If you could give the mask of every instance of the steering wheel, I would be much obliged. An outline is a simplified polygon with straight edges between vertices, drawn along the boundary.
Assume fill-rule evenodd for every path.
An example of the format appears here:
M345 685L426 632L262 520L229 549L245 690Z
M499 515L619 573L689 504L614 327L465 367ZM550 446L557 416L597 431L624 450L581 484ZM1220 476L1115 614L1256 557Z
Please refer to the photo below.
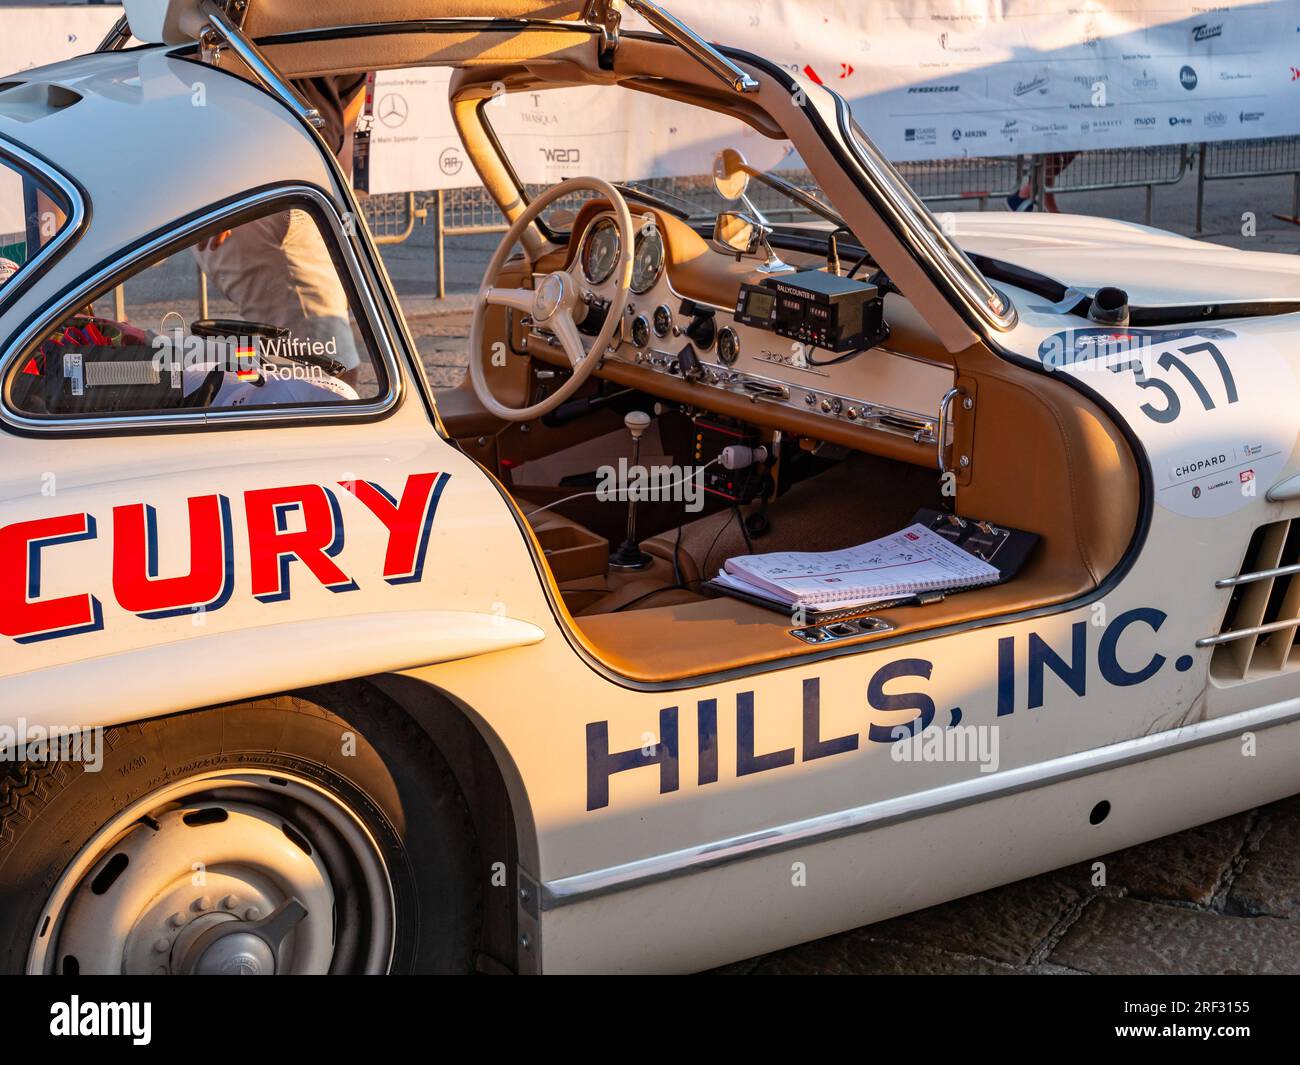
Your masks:
M622 195L610 184L596 177L577 177L563 181L535 198L510 226L489 263L475 303L469 338L469 372L475 393L486 408L497 417L510 421L530 421L550 412L571 398L591 375L620 326L629 295L633 264L633 230L630 212ZM559 269L542 277L533 289L498 288L492 284L527 226L551 203L579 191L592 191L607 199L613 208L620 238L620 256L612 275L616 287L603 325L588 352L573 315L583 302L576 255L571 270ZM535 325L556 335L573 372L557 390L533 405L515 409L500 402L491 391L484 364L483 337L486 312L489 306L503 306L531 316Z

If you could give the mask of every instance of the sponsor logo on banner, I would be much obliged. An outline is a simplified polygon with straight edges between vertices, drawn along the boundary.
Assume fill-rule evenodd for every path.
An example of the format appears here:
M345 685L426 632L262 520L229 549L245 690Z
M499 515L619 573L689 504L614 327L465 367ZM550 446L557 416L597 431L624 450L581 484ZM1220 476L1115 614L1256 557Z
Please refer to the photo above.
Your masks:
M1192 38L1194 42L1204 42L1221 36L1223 32L1223 23L1216 24L1201 24L1193 26L1192 33Z
M1134 90L1142 92L1149 92L1157 90L1158 86L1158 79L1150 75L1144 69L1140 75L1134 77L1131 84Z
M574 165L581 162L581 150L577 147L563 147L559 148L551 147L538 148L548 164L565 165Z
M453 146L442 151L439 157L439 166L441 171L448 176L453 176L459 173L463 166L463 160L458 149Z
M955 41L949 33L945 31L939 34L938 40L941 49L954 53L977 53L982 51L981 44Z
M383 125L389 128L395 128L404 124L409 116L409 106L405 97L397 93L384 94L376 108L376 116Z
M924 85L922 86L909 86L906 92L910 95L918 95L939 94L956 93L960 91L959 85Z
M1213 110L1205 113L1204 118L1204 126L1212 128L1219 128L1227 125L1227 116L1222 110Z
M1196 71L1189 65L1183 65L1179 72L1179 79L1180 83L1185 90L1190 91L1194 90L1197 86L1198 82L1198 77Z
M1168 122L1171 127L1184 126L1189 126L1193 124L1192 119L1181 116L1169 116Z
M1264 111L1241 111L1239 114L1239 122L1242 124L1248 124L1257 122L1263 119Z
M904 135L905 142L909 144L926 145L935 145L937 141L937 132L935 127L915 128L916 127L905 128Z
M1041 73L1035 77L1018 81L1014 84L1012 92L1015 97L1022 97L1033 93L1046 94L1048 90L1049 78L1046 73Z

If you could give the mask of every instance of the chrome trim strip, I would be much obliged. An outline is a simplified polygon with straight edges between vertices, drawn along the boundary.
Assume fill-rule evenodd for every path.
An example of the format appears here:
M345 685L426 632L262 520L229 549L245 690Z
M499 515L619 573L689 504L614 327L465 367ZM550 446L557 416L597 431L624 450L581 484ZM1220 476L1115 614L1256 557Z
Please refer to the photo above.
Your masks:
M403 382L391 336L375 302L371 281L363 270L341 221L336 204L320 190L310 185L286 185L252 194L205 213L178 229L167 230L136 249L127 260L111 260L61 299L59 307L28 325L5 349L0 359L0 421L20 430L57 434L102 430L117 431L236 423L263 424L318 420L322 418L354 420L388 412L400 398ZM295 198L311 199L324 213L348 268L352 283L376 342L388 380L388 391L380 398L364 403L273 408L245 408L127 416L38 418L14 410L9 401L9 387L15 363L29 347L66 315L69 308L85 305L92 292L105 287L115 278L125 278L143 261L168 245L183 249L188 236L240 211Z
M124 13L115 23L94 51L100 53L118 51L125 47L132 35L127 17Z
M247 38L234 20L212 0L200 0L199 9L201 16L207 19L209 31L220 37L245 65L256 80L268 91L317 130L325 125L325 120L317 109L309 105L280 74L252 40ZM206 38L201 34L200 43L206 44Z
M1281 726L1300 720L1300 698L1123 741L1104 747L1052 759L1048 761L802 820L618 865L548 881L542 886L542 909L549 910L691 874L711 868L886 827L1117 768L1239 735L1242 731Z
M1300 626L1300 618L1292 618L1277 621L1270 623L1227 632L1201 638L1195 641L1195 647L1207 647L1229 642L1244 638L1283 630Z
M4 307L5 303L16 298L25 288L24 279L38 274L44 265L61 253L65 246L79 236L88 216L85 200L78 186L51 164L28 151L12 140L0 137L0 160L8 158L20 164L19 170L28 170L35 176L53 183L65 197L71 211L62 230L22 266L11 282L0 288L0 312Z
M749 93L758 91L759 83L697 34L687 25L649 0L625 0L627 7L638 14L657 30L731 88L738 93Z
M1286 565L1260 571L1241 574L1231 577L1216 579L1215 588L1224 588L1289 575L1300 574L1300 563Z
M913 207L900 200L891 183L883 177L875 161L862 149L857 136L852 129L852 113L845 100L831 89L826 89L835 103L840 135L849 151L849 155L860 167L881 198L881 203L890 208L896 223L907 235L915 252L931 263L938 278L942 278L954 294L986 323L1001 331L1008 331L1018 322L1015 305L992 288L987 281L983 282L988 291L1006 305L1001 314L986 303L954 266L949 253L943 248L934 235L916 224ZM953 244L953 250L965 260L965 255ZM978 270L966 260L972 271L978 276ZM898 180L907 184L899 175Z

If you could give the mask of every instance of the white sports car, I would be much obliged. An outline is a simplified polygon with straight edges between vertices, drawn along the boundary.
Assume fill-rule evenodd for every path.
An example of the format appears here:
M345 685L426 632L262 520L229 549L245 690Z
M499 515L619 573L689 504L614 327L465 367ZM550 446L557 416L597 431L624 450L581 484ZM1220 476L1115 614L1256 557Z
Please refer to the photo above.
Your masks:
M1211 820L1300 791L1300 397L1297 393L1300 269L1292 258L1238 252L1096 218L962 215L954 236L916 199L834 93L759 56L711 47L646 0L625 0L662 32L627 33L612 2L126 0L128 25L95 53L0 82L0 624L0 968L35 973L227 973L697 970L913 910ZM311 79L418 66L451 67L450 102L463 153L510 222L477 296L466 385L431 391L383 263L302 87ZM664 172L702 176L686 200L636 167L596 174L544 132L556 109L612 106L683 142ZM919 562L899 534L968 573L967 586L881 576ZM744 560L776 557L820 589L783 601ZM808 555L868 545L819 574Z

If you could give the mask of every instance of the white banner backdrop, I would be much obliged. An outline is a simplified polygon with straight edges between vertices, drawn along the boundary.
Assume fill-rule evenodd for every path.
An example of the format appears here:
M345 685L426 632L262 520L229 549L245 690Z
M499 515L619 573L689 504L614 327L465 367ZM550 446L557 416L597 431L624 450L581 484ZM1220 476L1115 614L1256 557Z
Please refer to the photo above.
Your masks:
M19 72L65 59L95 49L122 13L120 8L97 6L89 7L0 8L0 79ZM21 233L24 225L20 182L12 171L5 171L0 177L0 237Z
M1300 133L1300 0L1092 0L1075 6L1027 0L714 0L691 11L683 0L667 0L706 38L751 50L844 94L859 121L888 157L898 161L1139 146ZM736 123L702 114L683 125L679 107L668 121L656 99L633 92L566 90L547 93L540 108L506 108L495 119L504 146L526 181L551 181L575 172L565 161L569 146L580 146L581 170L625 177L704 173L715 146L736 135ZM384 71L376 85L370 190L377 192L474 185L447 108L447 71ZM88 50L105 34L122 9L112 6L0 7L0 72L16 72ZM641 19L628 13L624 26L643 29ZM758 142L743 146L752 159Z
M672 0L665 6L678 10L704 37L753 51L840 92L885 155L897 161L1127 147L1282 135L1300 133L1300 4L1295 0L1231 0L1212 6L1197 0L1094 0L1077 6L1022 0L717 0L692 10ZM378 76L370 189L375 192L462 186L473 182L449 119L444 74L401 71ZM560 107L561 92L545 93L547 124L497 132L524 180L551 180L534 172L539 137L557 149L582 142L586 172L645 178L651 171L625 168L669 147L657 137L670 123L647 121L657 103L641 94L604 91L575 98L576 106ZM681 151L687 139L674 126L670 172L693 175L719 129L701 120L699 151ZM622 100L617 113L591 102L602 96Z
M114 6L59 6L41 7L14 7L0 6L0 78L12 74L65 59L94 50L122 14L122 8Z

